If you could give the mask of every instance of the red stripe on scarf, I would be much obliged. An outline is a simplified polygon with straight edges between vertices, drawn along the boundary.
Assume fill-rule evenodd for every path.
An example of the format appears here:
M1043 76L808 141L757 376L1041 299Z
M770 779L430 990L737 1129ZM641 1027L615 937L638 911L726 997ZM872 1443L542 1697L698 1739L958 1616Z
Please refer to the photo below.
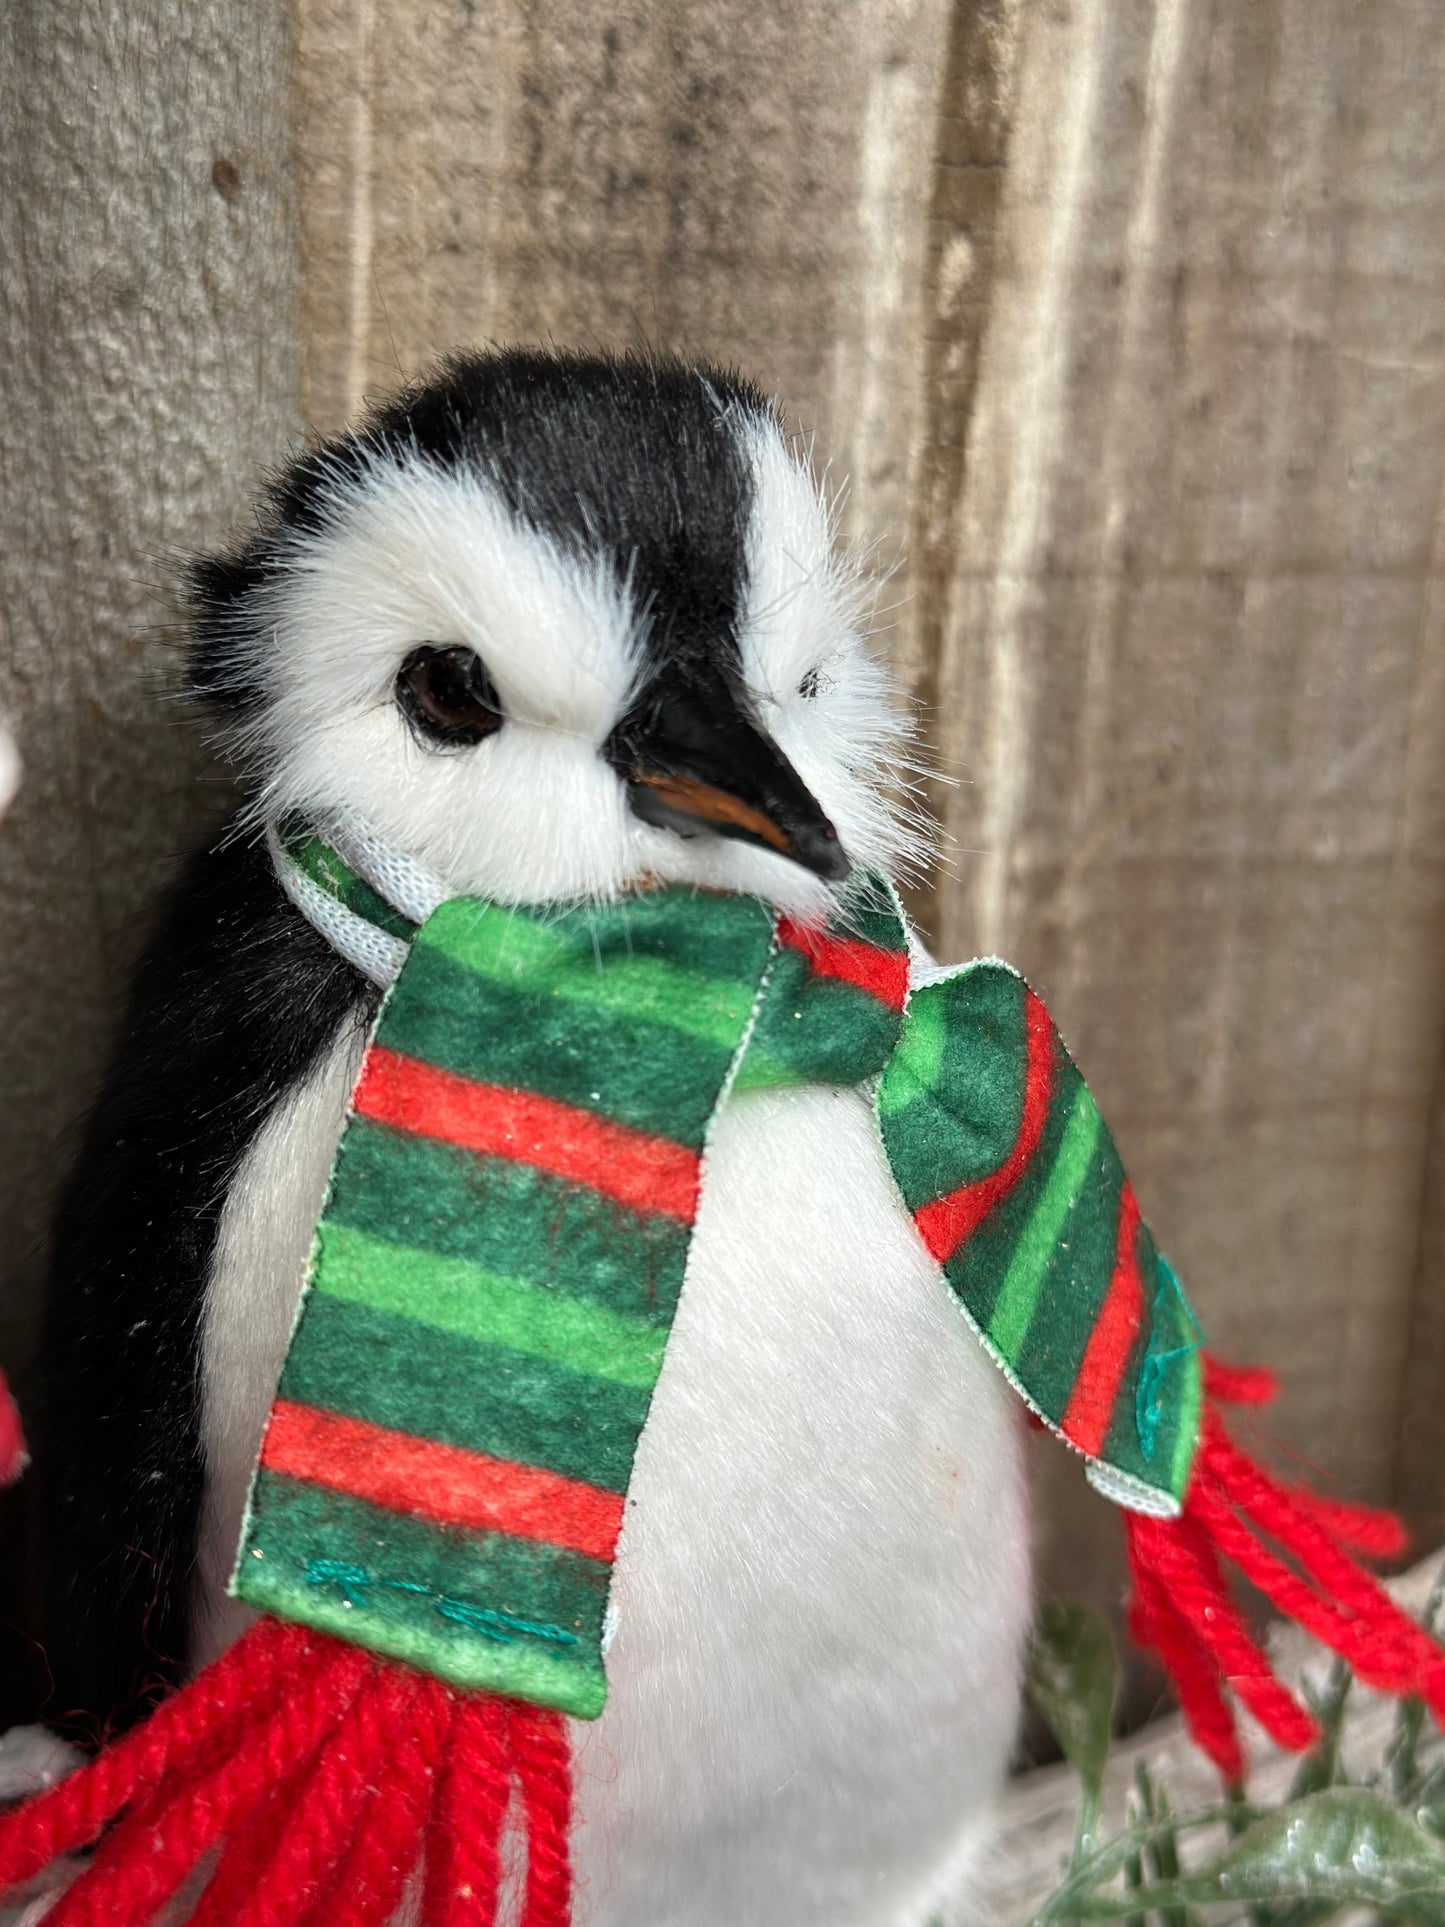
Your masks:
M905 952L888 951L861 940L844 938L806 929L785 917L778 922L779 943L804 955L816 975L847 983L871 995L891 1009L901 1012L906 1002L909 979L909 961Z
M623 1516L623 1497L542 1469L497 1460L486 1455L408 1435L290 1401L277 1400L262 1447L261 1464L272 1471L373 1503L386 1509L414 1514L444 1525L506 1533L559 1546L610 1563Z
M1144 1315L1144 1299L1137 1258L1137 1236L1141 1214L1132 1188L1126 1180L1121 1190L1115 1264L1104 1302L1089 1338L1071 1399L1062 1421L1063 1435L1088 1456L1097 1457L1102 1453L1119 1387Z
M356 1113L412 1134L450 1142L474 1152L508 1158L585 1185L636 1211L670 1216L690 1224L697 1208L700 1162L698 1154L667 1139L652 1136L552 1098L473 1081L375 1045L369 1051L352 1100Z
M1048 1115L1053 1089L1053 1036L1051 1020L1040 999L1031 991L1026 991L1025 1019L1027 1047L1025 1092L1017 1138L1005 1162L987 1177L965 1185L924 1206L915 1213L915 1222L926 1246L938 1262L945 1263L963 1245L991 1209L1012 1189L1035 1153Z

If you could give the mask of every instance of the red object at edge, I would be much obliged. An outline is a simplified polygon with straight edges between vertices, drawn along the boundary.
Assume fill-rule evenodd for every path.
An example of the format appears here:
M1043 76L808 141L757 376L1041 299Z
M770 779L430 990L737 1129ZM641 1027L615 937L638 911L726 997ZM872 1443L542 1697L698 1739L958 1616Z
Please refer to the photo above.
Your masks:
M0 1371L0 1489L16 1482L28 1463L28 1455L19 1415L3 1373Z
M1125 1513L1132 1586L1129 1629L1137 1642L1156 1651L1173 1681L1191 1734L1230 1785L1242 1781L1245 1764L1235 1717L1223 1690L1227 1687L1284 1750L1304 1750L1319 1737L1316 1722L1278 1681L1230 1595L1219 1563L1226 1558L1280 1610L1345 1659L1365 1684L1393 1694L1421 1698L1445 1724L1445 1651L1395 1604L1383 1587L1350 1556L1393 1557L1405 1551L1406 1533L1394 1515L1328 1500L1285 1485L1248 1458L1228 1437L1217 1403L1264 1405L1274 1397L1277 1383L1268 1371L1227 1367L1206 1359L1206 1407L1199 1453L1181 1518L1167 1521Z
M142 1725L61 1783L0 1817L0 1893L30 1880L54 1859L102 1838L89 1864L46 1915L48 1927L144 1927L185 1886L213 1848L221 1855L191 1918L194 1927L290 1927L324 1920L328 1927L385 1927L414 1872L424 1870L422 1927L491 1927L497 1918L501 1833L516 1793L525 1823L527 1862L522 1927L565 1927L570 1917L570 1758L561 1715L490 1696L468 1694L322 1634L266 1618Z

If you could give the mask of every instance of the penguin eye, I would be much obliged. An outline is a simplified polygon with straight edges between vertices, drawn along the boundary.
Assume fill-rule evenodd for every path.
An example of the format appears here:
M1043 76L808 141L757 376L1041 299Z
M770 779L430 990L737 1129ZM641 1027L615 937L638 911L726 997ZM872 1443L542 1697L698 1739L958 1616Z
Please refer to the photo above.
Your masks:
M395 683L396 701L418 737L430 744L455 747L472 745L499 731L504 720L498 693L480 658L467 647L426 644L411 651L402 664Z

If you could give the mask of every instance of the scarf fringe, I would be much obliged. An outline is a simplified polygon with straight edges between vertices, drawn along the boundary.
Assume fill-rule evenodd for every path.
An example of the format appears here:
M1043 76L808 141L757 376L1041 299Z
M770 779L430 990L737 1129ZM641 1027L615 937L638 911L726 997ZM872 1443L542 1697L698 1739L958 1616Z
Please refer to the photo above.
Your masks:
M48 1927L145 1927L196 1877L208 1856L219 1855L191 1918L195 1927L384 1927L420 1867L423 1927L494 1927L502 1881L501 1839L515 1800L525 1825L527 1857L521 1927L567 1927L571 1903L571 1766L565 1725L559 1714L484 1695L470 1695L326 1636L267 1618L140 1726L70 1777L0 1818L0 1893L28 1883L55 1858L101 1840L92 1859L47 1916Z
M1231 1597L1220 1564L1226 1559L1278 1609L1343 1658L1365 1684L1388 1693L1422 1699L1445 1725L1445 1652L1350 1555L1392 1559L1406 1550L1406 1532L1394 1515L1323 1498L1282 1484L1232 1443L1217 1405L1263 1406L1274 1398L1278 1383L1267 1370L1231 1368L1206 1359L1206 1403L1200 1451L1181 1517L1166 1521L1125 1514L1131 1576L1130 1630L1137 1643L1155 1650L1174 1682L1189 1731L1231 1786L1243 1780L1245 1761L1226 1686L1282 1749L1301 1752L1319 1739L1318 1723L1278 1680Z

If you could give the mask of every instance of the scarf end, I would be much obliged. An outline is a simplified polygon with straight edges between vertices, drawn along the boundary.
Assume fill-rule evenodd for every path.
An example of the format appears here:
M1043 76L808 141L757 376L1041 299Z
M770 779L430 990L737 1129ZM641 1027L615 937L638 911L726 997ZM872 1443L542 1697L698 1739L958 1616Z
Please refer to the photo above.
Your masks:
M1445 1651L1398 1606L1354 1557L1395 1558L1407 1548L1405 1529L1392 1514L1326 1499L1280 1482L1233 1444L1218 1409L1220 1403L1262 1407L1278 1389L1269 1371L1232 1369L1206 1359L1206 1407L1198 1456L1181 1517L1170 1520L1125 1514L1131 1578L1130 1629L1136 1642L1155 1651L1175 1685L1187 1727L1231 1787L1242 1782L1246 1763L1227 1688L1283 1750L1304 1751L1319 1738L1318 1724L1277 1678L1229 1593L1220 1562L1229 1562L1281 1612L1343 1658L1366 1685L1391 1694L1420 1698L1445 1725Z
M566 1927L571 1912L571 1766L565 1723L556 1712L461 1691L322 1635L267 1618L138 1728L56 1786L0 1817L0 1893L28 1882L59 1856L101 1840L88 1864L47 1917L52 1927L145 1927L211 1867L190 1918L193 1927L298 1926L321 1919L351 1927L385 1927L414 1876L421 1873L421 1927L493 1927L502 1887L502 1837L517 1811L526 1829L526 1868L521 1927Z

